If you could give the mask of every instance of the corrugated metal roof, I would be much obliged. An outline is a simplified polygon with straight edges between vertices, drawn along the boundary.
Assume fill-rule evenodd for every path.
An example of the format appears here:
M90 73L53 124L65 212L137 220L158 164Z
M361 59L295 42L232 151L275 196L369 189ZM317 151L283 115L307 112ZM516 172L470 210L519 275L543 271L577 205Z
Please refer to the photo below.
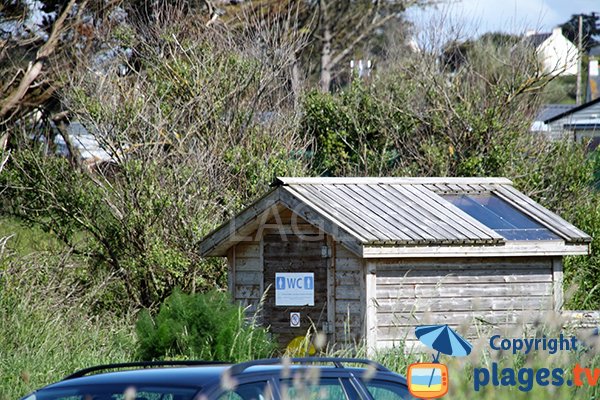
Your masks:
M335 178L317 183L304 183L284 184L283 189L320 209L327 217L342 224L357 233L367 243L408 244L465 244L500 243L504 241L502 237L455 207L451 206L440 196L428 189L424 185L392 183L340 183Z
M503 178L278 178L274 183L309 204L313 205L329 218L340 223L357 233L364 243L415 244L493 244L502 243L506 240L499 234L456 207L442 197L444 194L489 193L494 194L559 236L569 243L590 242L590 237L560 217L536 203L531 199L513 188L511 181Z
M549 123L555 121L564 117L568 115L573 114L592 106L600 102L600 98L591 101L572 108L552 117L547 119L548 120L544 120L545 123Z
M576 254L564 246L580 244L577 254L585 249L591 238L585 233L515 189L510 180L502 178L296 178L281 177L274 182L275 189L248 207L235 217L205 237L200 246L203 255L224 255L228 248L265 223L275 206L289 209L309 223L330 234L357 254L362 254L364 249L380 246L385 249L394 248L406 255L421 253L409 249L429 249L434 256L434 249L444 249L451 255L453 248L471 249L462 251L468 255L477 254L476 248L489 251L495 248L502 248L509 244L522 242L507 239L493 229L493 224L470 212L464 211L443 196L465 195L474 198L486 198L490 193L501 200L516 213L537 223L538 229L546 229L554 234L553 244L535 239L531 240L553 247L554 254ZM518 254L532 254L539 250L536 246L530 246ZM505 218L500 214L494 214L495 218Z
M545 104L547 105L542 105L535 119L537 121L545 121L571 110L577 106L574 104Z

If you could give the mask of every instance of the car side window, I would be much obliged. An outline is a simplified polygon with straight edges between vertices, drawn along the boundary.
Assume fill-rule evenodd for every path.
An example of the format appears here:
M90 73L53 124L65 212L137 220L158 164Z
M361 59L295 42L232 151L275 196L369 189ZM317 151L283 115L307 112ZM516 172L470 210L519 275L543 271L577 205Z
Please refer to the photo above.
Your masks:
M374 400L402 400L413 399L409 392L407 388L399 383L389 381L375 380L371 380L364 383L367 389Z
M305 400L348 400L349 398L343 385L340 379L334 378L321 378L318 383L309 381L311 379L291 380L284 380L280 381L280 389L282 400L290 400L294 399Z
M251 382L238 385L235 389L223 393L216 399L221 400L271 400L273 399L271 386L265 381L258 381L256 382Z

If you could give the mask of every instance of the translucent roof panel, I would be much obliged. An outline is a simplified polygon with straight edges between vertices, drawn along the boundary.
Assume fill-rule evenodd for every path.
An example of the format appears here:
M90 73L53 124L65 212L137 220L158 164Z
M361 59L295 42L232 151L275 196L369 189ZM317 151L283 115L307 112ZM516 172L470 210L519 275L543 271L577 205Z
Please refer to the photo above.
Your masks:
M536 221L532 219L519 210L500 198L491 194L462 194L458 195L445 195L444 198L457 207L489 228L501 235L508 240L562 240L561 238Z

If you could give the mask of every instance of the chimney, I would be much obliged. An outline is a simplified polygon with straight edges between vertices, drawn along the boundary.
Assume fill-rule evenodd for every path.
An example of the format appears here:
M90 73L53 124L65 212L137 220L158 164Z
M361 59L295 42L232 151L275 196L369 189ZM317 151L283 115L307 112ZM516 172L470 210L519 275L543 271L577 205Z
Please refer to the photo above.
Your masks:
M525 37L529 37L534 35L536 34L536 30L529 30L525 32Z
M555 27L552 32L552 35L561 35L562 37L562 29L559 25L558 27Z

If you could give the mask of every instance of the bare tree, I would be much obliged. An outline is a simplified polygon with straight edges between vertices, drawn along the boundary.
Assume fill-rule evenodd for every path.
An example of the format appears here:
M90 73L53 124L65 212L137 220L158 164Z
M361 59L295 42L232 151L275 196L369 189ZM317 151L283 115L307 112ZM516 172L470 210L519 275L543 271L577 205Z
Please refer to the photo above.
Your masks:
M68 2L52 0L46 0L42 2L16 2L5 9L0 9L2 16L11 23L4 24L8 28L0 42L0 151L6 150L12 135L20 130L20 126L26 125L35 126L40 119L53 120L53 114L64 112L60 108L60 100L56 94L62 83L58 78L58 73L65 73L73 69L80 61L94 68L88 57L95 54L110 42L110 37L107 33L115 23L112 12L119 9L123 1L69 0Z
M294 1L290 0L280 1L268 0L259 2L243 2L234 5L227 1L218 2L223 6L223 17L218 18L228 26L233 27L239 26L238 14L250 11L264 20L286 16L294 16L294 30L305 33L308 38L305 48L299 49L298 60L304 59L306 74L316 72L320 89L324 92L329 92L332 81L341 70L341 65L367 42L393 24L409 25L402 15L408 8L429 6L437 3L441 0L362 0L348 1L344 0Z
M375 33L389 23L404 23L400 15L410 6L430 4L433 2L414 0L386 1L356 1L320 0L316 11L318 15L318 25L316 29L314 38L320 49L320 62L319 85L321 91L328 92L330 88L332 79L343 61L346 61L356 48L372 37Z

